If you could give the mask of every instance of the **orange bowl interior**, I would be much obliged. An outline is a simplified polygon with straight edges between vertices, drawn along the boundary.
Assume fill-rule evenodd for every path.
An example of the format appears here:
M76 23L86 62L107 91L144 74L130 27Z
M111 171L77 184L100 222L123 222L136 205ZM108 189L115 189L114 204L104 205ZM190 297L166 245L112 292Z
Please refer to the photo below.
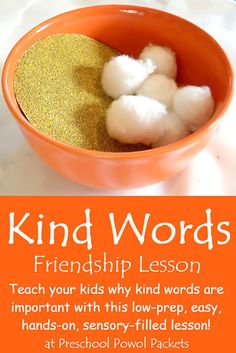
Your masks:
M80 33L96 39L114 48L123 53L135 56L138 56L142 49L149 43L155 43L172 48L177 53L178 65L178 74L177 81L182 84L206 85L210 86L216 103L216 111L226 99L229 91L231 72L227 58L222 50L210 36L194 25L178 17L160 11L148 9L142 12L142 8L131 10L134 7L98 6L83 9L72 11L56 17L37 27L24 38L15 52L8 78L8 82L9 94L14 97L13 83L14 71L16 64L20 57L28 47L37 41L49 35L59 33Z

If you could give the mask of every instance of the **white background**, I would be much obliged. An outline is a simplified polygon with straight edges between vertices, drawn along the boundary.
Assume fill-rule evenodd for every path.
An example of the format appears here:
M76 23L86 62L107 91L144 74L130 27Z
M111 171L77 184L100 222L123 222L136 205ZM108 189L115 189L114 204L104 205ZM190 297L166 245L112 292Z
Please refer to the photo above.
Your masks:
M230 107L225 116L224 122L206 149L198 155L182 173L168 181L140 189L120 191L104 191L91 189L65 179L54 172L41 162L25 141L4 102L1 89L0 91L0 195L236 195L236 97L234 96ZM11 48L20 37L34 26L54 15L80 7L102 4L131 4L149 6L177 14L197 24L214 36L226 51L236 71L236 2L223 0L178 0L100 1L52 0L0 0L0 72L1 72L4 61Z

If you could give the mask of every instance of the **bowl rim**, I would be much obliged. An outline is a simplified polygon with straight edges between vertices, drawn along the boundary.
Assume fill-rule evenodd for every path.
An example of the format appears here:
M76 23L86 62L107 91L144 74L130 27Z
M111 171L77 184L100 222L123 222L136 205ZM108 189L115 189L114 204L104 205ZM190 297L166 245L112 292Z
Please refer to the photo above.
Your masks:
M226 111L231 101L233 94L234 78L234 74L232 66L224 50L218 42L207 32L190 21L171 13L158 9L136 5L115 4L113 5L104 5L88 6L65 12L50 18L40 23L24 34L15 44L8 55L3 67L2 74L2 85L3 95L8 106L15 119L27 129L31 133L37 135L38 138L42 139L51 145L53 145L66 151L74 154L106 159L132 159L154 155L156 156L166 154L177 151L190 145L195 143L199 136L205 131L213 129L221 119ZM114 9L122 11L127 10L142 11L150 13L165 15L176 20L189 25L207 38L215 46L216 46L226 64L229 74L229 85L227 89L225 98L223 103L216 114L214 113L210 120L193 133L173 143L163 146L139 151L125 152L114 152L91 150L73 146L56 140L40 131L30 123L23 113L18 105L16 106L9 91L8 78L8 73L12 63L15 54L21 47L21 43L35 33L41 30L51 24L56 22L61 19L79 12L99 9Z

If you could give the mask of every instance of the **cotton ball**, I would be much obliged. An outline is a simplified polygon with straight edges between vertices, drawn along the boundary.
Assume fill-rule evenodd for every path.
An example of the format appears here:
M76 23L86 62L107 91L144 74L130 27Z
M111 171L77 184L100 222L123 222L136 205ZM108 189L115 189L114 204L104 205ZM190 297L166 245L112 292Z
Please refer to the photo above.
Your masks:
M171 112L164 118L163 123L164 133L163 135L157 142L152 145L152 147L159 147L167 145L175 142L189 135L190 133L182 122L176 114L172 112Z
M107 112L107 118L106 123L108 132L111 137L123 143L135 144L140 143L147 145L150 145L158 140L163 135L163 120L167 114L165 106L153 99L141 96L123 96L112 103Z
M184 86L186 87L179 88L176 93L174 98L173 105L174 110L179 116L182 121L190 131L194 132L210 119L214 111L214 102L211 93L210 88L206 86L201 87L195 86Z
M154 63L156 67L155 72L166 76L170 78L176 78L177 70L177 66L175 53L169 48L155 45L151 44L150 44L144 48L140 55L140 59L143 60L151 59L153 63Z
M147 78L137 92L138 95L141 95L155 99L169 107L171 106L173 99L174 96L177 90L177 86L174 80L167 77L163 75L154 74Z
M144 81L150 74L154 72L155 66L151 60L142 61L140 60L136 60L126 55L123 55L112 58L109 62L107 62L104 66L101 83L104 90L107 94L113 98L118 98L122 95L129 95L134 94Z

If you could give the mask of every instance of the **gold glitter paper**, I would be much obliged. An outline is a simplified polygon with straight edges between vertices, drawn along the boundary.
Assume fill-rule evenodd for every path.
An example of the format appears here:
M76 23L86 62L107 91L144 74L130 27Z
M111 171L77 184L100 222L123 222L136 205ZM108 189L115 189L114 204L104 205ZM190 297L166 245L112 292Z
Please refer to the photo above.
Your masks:
M141 145L126 145L118 143L109 137L105 124L105 113L112 100L103 92L101 85L101 75L104 63L117 54L113 49L89 37L78 34L57 34L42 39L27 50L17 64L14 80L16 98L23 112L29 121L39 130L57 140L73 146L92 150L116 152L121 151L133 151L145 148Z

